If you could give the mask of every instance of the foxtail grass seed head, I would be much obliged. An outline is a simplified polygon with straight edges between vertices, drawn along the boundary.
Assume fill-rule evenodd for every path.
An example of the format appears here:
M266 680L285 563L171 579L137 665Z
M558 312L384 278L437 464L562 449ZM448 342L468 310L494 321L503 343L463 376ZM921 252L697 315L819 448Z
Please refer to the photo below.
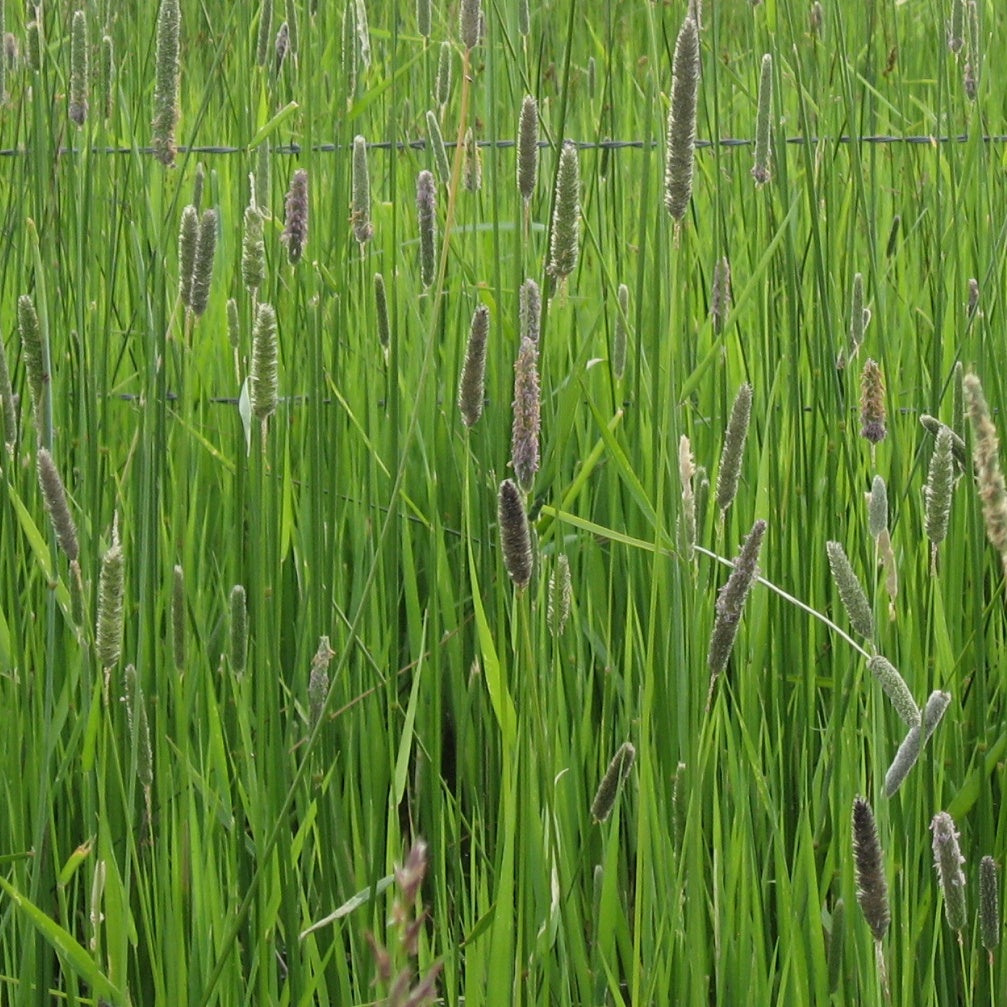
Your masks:
M384 279L382 273L374 273L374 289L378 340L386 356L390 347L390 325L386 291Z
M98 608L95 649L100 665L104 669L110 669L118 663L121 653L123 620L124 558L118 534L118 518L113 523L112 542L102 559L99 577Z
M372 238L374 231L370 217L371 202L366 139L359 134L353 141L351 222L354 238L362 248Z
M38 74L41 70L43 46L41 23L39 19L40 13L36 7L36 16L26 23L25 52L25 58L28 69Z
M572 585L569 560L565 554L561 553L557 557L549 582L547 609L547 618L550 634L557 639L562 635L570 616L572 599Z
M722 333L726 324L731 304L731 275L729 259L725 256L719 259L715 265L714 269L710 308L714 331L718 335Z
M665 179L665 208L677 223L683 219L691 197L693 176L697 102L700 65L698 30L696 23L691 17L686 17L678 34L673 59L673 79L667 127L667 153Z
M458 405L464 425L471 428L482 415L484 398L486 351L489 328L489 309L481 304L475 310L471 322L462 372L459 384Z
M443 185L449 188L451 181L452 173L439 123L435 114L428 110L425 118L427 129L428 143L438 175Z
M245 209L242 243L241 266L242 281L246 290L253 295L261 288L265 281L265 271L266 267L262 217L257 207L251 203Z
M827 970L829 991L833 993L838 990L842 978L843 968L845 925L845 904L843 899L839 897L833 905L827 944Z
M233 351L237 352L240 348L240 323L237 303L235 298L229 298L226 305L226 312L229 343Z
M194 265L199 234L200 219L196 207L190 204L184 207L181 215L178 242L179 278L179 295L183 305L187 308L191 308L191 295Z
M218 224L217 211L213 209L206 209L200 218L198 235L193 263L190 296L190 307L196 317L202 316L207 309L215 254Z
M996 862L991 856L984 856L980 863L979 886L979 927L982 944L989 953L991 962L993 951L999 946L1001 925L1000 916L999 881L999 870Z
M588 90L589 101L594 102L597 91L597 67L595 57L591 56L588 60L587 68Z
M924 742L929 739L942 719L950 704L951 696L947 691L935 690L930 694L921 714L921 724L924 734Z
M734 644L744 605L751 588L758 575L758 558L767 523L760 519L755 522L734 563L732 572L718 594L714 624L708 651L708 664L711 674L710 693L707 704L709 708L713 688L717 678L725 669Z
M873 811L865 798L858 797L854 801L852 819L852 831L858 903L877 943L882 942L890 922L890 915L887 885L884 873L882 853Z
M536 99L530 95L526 95L523 100L519 118L517 146L517 184L520 195L527 206L533 196L538 174L539 151L538 142L538 112Z
M539 465L540 405L540 394L537 346L528 339L523 339L515 364L512 439L512 465L519 485L524 492L531 492Z
M527 37L530 32L530 4L529 0L518 0L518 28L520 36Z
M388 296L385 291L385 277L379 273L375 273L375 313L378 319L378 340L387 357L392 338L392 330L388 316Z
M296 57L299 50L299 31L297 7L297 0L286 0L285 7L285 13L289 37L288 41L290 53L292 57ZM358 6L365 6L362 1Z
M875 630L873 614L865 592L856 575L841 543L829 540L826 545L830 569L840 595L841 601L852 626L857 632L868 640L873 639Z
M194 173L193 182L193 191L192 204L199 213L205 185L205 169L202 162L197 162Z
M77 531L70 509L65 488L56 465L49 452L44 448L39 448L37 455L38 476L46 511L48 512L58 543L71 562L79 557L79 547Z
M883 379L880 368L874 360L868 359L864 365L861 376L861 435L874 446L886 437L886 412L884 398L885 391Z
M175 671L180 674L184 672L186 665L186 598L183 567L176 564L173 569L172 590L172 649Z
M962 868L965 860L961 853L959 843L959 835L952 817L946 812L938 812L933 818L931 824L935 868L944 897L945 914L949 926L959 934L965 928L967 915L965 889L966 881Z
M238 584L233 586L230 595L230 604L229 661L232 671L239 677L243 675L246 669L248 644L248 621L246 592L244 586Z
M767 53L762 58L759 86L754 158L755 163L751 173L758 188L771 180L771 160L772 156L771 143L772 77L772 55Z
M461 40L467 50L472 50L478 44L480 36L480 25L482 16L480 0L461 0L459 19L459 32Z
M980 291L979 285L976 278L970 278L968 281L967 317L971 319L978 314L981 314L978 309L979 305ZM960 367L961 363L959 361L956 367Z
M83 126L86 118L88 106L88 89L89 81L87 23L85 11L81 9L74 11L71 26L71 57L70 90L68 114L71 121L79 127Z
M841 369L855 358L864 340L865 332L871 316L870 310L864 307L863 277L861 273L855 273L852 284L850 318L848 332L848 346L846 352L841 353L837 361L837 367Z
M951 52L957 54L962 51L964 45L965 23L965 0L951 0L951 17L947 24L947 45Z
M296 264L300 261L306 244L308 233L308 175L306 169L299 169L294 172L285 201L285 227L281 240L287 245L289 263Z
M148 721L143 693L134 665L128 664L124 673L124 697L131 742L136 752L136 766L137 778L146 791L153 785L153 762Z
M579 257L580 237L580 192L579 159L576 144L566 141L561 152L557 177L550 247L550 259L546 271L560 283L574 271Z
M466 130L464 141L464 157L462 173L462 183L465 190L471 192L478 192L482 186L482 157L480 149L471 127Z
M891 225L885 254L887 258L891 258L896 252L898 245L898 239L901 223L901 216L897 214L893 216Z
M3 424L3 441L11 453L17 444L17 415L11 377L5 347L0 340L0 418Z
M949 429L951 433L951 446L952 456L959 473L965 472L968 464L968 450L965 442L959 434L938 419L927 414L921 414L920 419L921 424L935 439L942 429Z
M309 730L313 730L320 719L329 687L329 681L328 668L335 654L331 647L328 636L322 636L311 665L308 688L309 708Z
M716 489L716 500L718 509L722 518L735 498L740 478L744 450L750 420L752 400L752 387L747 382L740 386L734 402L725 434L724 445L721 456Z
M173 165L175 157L175 130L178 118L179 58L180 14L179 0L161 0L159 10L156 34L154 108L152 123L152 145L155 157L166 165Z
M46 404L50 382L49 368L47 363L48 355L38 316L31 297L27 295L20 295L17 304L18 323L21 337L24 364L30 390L36 426L41 431L45 424Z
M341 64L343 72L347 107L352 104L357 88L357 49L355 15L355 0L345 0L345 4L342 22L341 43Z
M912 727L921 725L921 713L904 679L891 663L883 655L875 654L868 661L868 668L890 700L896 712L907 726Z
M817 38L822 38L824 27L824 11L820 0L815 0L811 7L809 18L809 24L811 35Z
M416 199L420 245L420 276L424 288L429 288L434 284L436 264L436 184L431 171L425 170L420 172L417 178L417 190Z
M879 475L874 475L871 491L866 495L868 503L868 525L871 536L877 541L882 534L888 527L888 512L887 489L884 479Z
M612 376L617 380L622 380L625 372L628 336L629 298L629 287L624 283L619 285L617 293L617 300L615 321L612 346L611 361Z
M592 802L591 815L595 823L605 822L611 813L622 785L628 777L635 759L636 753L635 747L629 742L624 742L611 761Z
M533 567L530 530L521 492L512 480L508 479L502 482L499 488L498 505L498 519L501 541L501 549L506 570L516 588L522 590L527 587L531 579Z
M435 81L435 95L436 103L443 109L447 104L450 98L451 86L453 49L449 42L445 41L441 44L439 56L437 73Z
M975 0L966 0L965 7L968 40L967 49L968 57L963 68L963 85L967 98L971 101L975 101L977 97L980 71L979 24L978 6Z
M3 37L4 59L4 66L6 71L12 71L18 68L20 59L19 39L11 31L5 31Z
M275 55L274 68L274 74L279 75L284 61L290 49L290 27L288 21L283 21L278 30L274 42L274 51Z
M697 535L696 526L696 500L693 488L693 480L696 473L690 441L686 434L680 437L678 456L680 481L682 485L682 509L679 517L678 532L679 546L684 557L691 562L694 556Z
M417 14L417 30L419 35L425 39L429 39L432 32L432 4L431 0L417 0L416 8Z
M923 734L921 726L912 726L902 742L886 774L884 782L884 794L888 799L895 794L917 761L923 746Z
M256 55L256 64L265 69L269 56L269 46L272 35L273 9L273 0L262 0L258 24Z
M931 542L935 556L937 547L944 541L948 528L953 481L952 432L947 426L942 426L937 435L934 452L931 459L928 475L924 490L926 533Z
M965 404L973 429L973 457L987 536L1007 568L1007 491L999 462L999 440L991 418L979 378L974 374L967 374L963 379L963 391Z
M528 278L523 282L519 291L519 331L521 341L529 340L535 345L539 345L541 310L541 295L539 286L535 280Z
M277 368L278 355L277 336L277 323L275 309L269 304L264 302L257 305L253 334L252 357L249 382L250 401L253 414L260 420L265 420L276 410L278 385Z

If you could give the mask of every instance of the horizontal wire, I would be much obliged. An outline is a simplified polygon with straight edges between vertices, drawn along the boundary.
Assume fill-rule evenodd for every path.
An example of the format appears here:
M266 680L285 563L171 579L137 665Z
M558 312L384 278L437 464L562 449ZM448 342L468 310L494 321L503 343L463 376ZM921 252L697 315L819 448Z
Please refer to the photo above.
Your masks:
M784 138L787 145L816 145L821 143L856 144L906 144L935 146L943 144L968 142L972 138L966 134L952 135L893 135L883 134L859 136L843 134L837 137L797 136ZM624 140L604 139L597 141L568 140L580 150L652 149L660 145L661 140ZM270 148L272 153L284 155L300 155L308 149L313 152L328 153L352 150L352 145L329 143L312 145L309 149L294 143L280 145ZM177 146L178 154L225 155L250 153L251 148L220 145ZM409 141L375 141L366 145L369 150L425 150L430 144L425 138ZM91 154L119 155L134 154L151 155L155 153L154 147L93 146L89 150ZM719 146L727 148L754 146L755 140L742 138L721 138L717 140L699 139L694 143L697 149ZM477 140L477 146L481 148L506 149L516 147L516 140ZM985 134L979 139L986 144L1007 143L1007 134ZM1 148L0 157L18 157L28 153L28 148ZM74 147L59 147L59 156L78 155L80 150ZM539 147L550 147L549 141L539 141ZM456 146L456 142L447 142L443 145L449 149Z

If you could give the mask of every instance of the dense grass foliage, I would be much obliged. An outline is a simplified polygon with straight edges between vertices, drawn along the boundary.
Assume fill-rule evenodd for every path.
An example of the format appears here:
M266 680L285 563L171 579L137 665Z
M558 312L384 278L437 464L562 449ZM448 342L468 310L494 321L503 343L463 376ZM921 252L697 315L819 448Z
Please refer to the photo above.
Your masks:
M154 4L93 2L6 8L5 101L0 109L0 328L19 412L0 473L0 886L0 1001L13 1004L361 1004L385 1001L401 967L435 978L445 1004L860 1004L880 1001L935 1005L1005 1002L1007 971L977 915L980 859L1003 860L1007 837L1004 565L988 538L968 456L954 470L919 417L937 417L971 442L954 368L980 378L994 428L1004 430L1005 118L1007 88L995 57L1007 40L1003 4L932 1L711 3L701 17L693 187L678 226L665 209L665 132L684 2L532 3L527 34L519 3L486 3L460 34L458 4L433 3L428 38L410 2L180 2L178 122L170 47L158 53ZM456 405L470 324L479 305L489 309L483 408ZM952 699L898 789L886 797L886 775L908 729L928 736L926 698L937 689ZM938 811L946 885L953 885L957 828L967 895L945 912L929 828ZM515 141L525 95L536 98L539 163L517 172ZM542 289L538 340L521 340L521 287L530 278ZM244 284L243 236L261 225L265 275ZM530 441L511 467L514 398L522 437L540 425L539 468ZM750 385L748 430L724 437L742 386ZM411 948L400 941L418 894L428 913ZM469 190L468 130L481 155L481 189ZM926 508L952 485L949 514L945 525ZM549 584L569 566L571 612ZM888 491L885 511L864 501L879 475ZM726 565L756 527L730 589ZM851 820L856 798L864 824L855 859ZM374 291L382 274L388 348ZM730 303L712 291L730 267ZM178 249L184 216L196 244Z

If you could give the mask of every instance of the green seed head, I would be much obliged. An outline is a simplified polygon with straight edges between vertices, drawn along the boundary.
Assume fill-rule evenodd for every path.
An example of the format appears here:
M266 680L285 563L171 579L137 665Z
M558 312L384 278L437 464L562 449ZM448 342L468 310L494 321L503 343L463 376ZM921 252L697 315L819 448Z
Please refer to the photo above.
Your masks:
M98 609L95 649L101 668L108 669L114 667L120 659L123 621L124 558L118 535L117 519L113 524L112 543L102 559L99 578Z
M698 29L694 18L686 17L678 34L673 61L673 80L667 127L667 153L665 179L665 208L676 222L681 222L691 198L693 176L697 102L700 65Z
M44 448L39 448L37 456L38 477L46 510L50 518L58 543L70 561L78 560L79 552L77 530L70 510L65 488L56 465L49 452Z
M218 222L216 209L206 209L200 219L197 240L193 262L190 292L190 306L194 316L199 317L205 313L208 303L216 246Z
M277 322L274 308L268 302L258 304L253 331L253 344L249 383L249 390L252 412L259 420L266 420L276 409L278 381L277 374L278 349L277 342Z
M568 140L562 149L557 177L550 249L550 259L546 271L558 281L562 281L574 271L579 257L580 231L580 201L579 159L576 145Z
M88 87L89 81L87 23L85 10L76 10L73 14L71 26L71 62L69 108L69 119L79 127L83 126L87 114L88 102Z
M175 129L178 118L179 55L180 15L179 0L161 0L158 16L156 38L154 109L152 124L152 145L155 156L165 165L173 165L175 157Z
M469 427L473 426L481 416L483 410L486 352L489 327L489 309L484 305L479 305L473 313L462 372L459 384L458 405L464 424Z
M952 818L947 812L938 812L932 820L931 825L935 866L938 876L939 883L944 895L945 914L949 925L952 929L959 932L963 930L967 921L965 890L966 881L962 868L965 860L961 853L959 843L959 835Z
M230 596L230 619L229 658L231 667L236 676L241 677L246 669L248 642L248 620L245 588L240 584L233 587Z
M624 742L611 761L592 802L591 813L593 821L597 823L604 822L612 812L621 786L630 773L636 754L635 747L629 742Z
M351 222L354 238L362 248L373 237L374 230L370 220L370 207L371 203L367 151L367 145L363 136L357 135L353 141Z
M294 172L286 198L285 209L285 228L281 239L287 246L289 263L296 264L301 260L308 235L308 175L306 169L299 169Z
M758 188L771 180L771 121L772 99L772 56L767 53L762 59L758 96L758 103L754 159L755 163L751 173Z
M519 192L526 204L531 200L537 180L539 156L538 139L538 112L536 99L530 95L526 95L523 101L519 118L517 148L517 183Z

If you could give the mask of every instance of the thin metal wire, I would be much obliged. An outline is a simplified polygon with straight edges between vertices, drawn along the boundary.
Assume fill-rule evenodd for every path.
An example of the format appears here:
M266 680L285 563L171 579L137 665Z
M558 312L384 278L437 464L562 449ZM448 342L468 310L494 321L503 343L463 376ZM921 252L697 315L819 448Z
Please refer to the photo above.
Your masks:
M902 144L935 146L943 144L968 142L971 138L967 134L949 135L911 135L903 136L886 134L857 136L844 134L837 137L788 137L783 141L788 145L816 145L820 143L855 144ZM599 141L570 141L580 150L652 149L660 145L661 141L604 139ZM219 145L178 146L179 154L220 155L244 154L250 151L244 147ZM409 141L379 141L368 143L367 148L371 150L425 150L429 144L425 138ZM695 142L696 149L710 148L717 146L728 148L754 146L754 139L725 137L718 140L700 139ZM89 153L99 155L154 154L153 147L92 146ZM312 145L311 152L329 153L353 150L350 144L324 143ZM503 149L512 148L516 145L515 139L480 140L476 144L481 148ZM279 144L271 148L271 153L283 155L300 155L306 151L300 144ZM1007 143L1007 134L984 134L980 141L986 144ZM0 157L17 157L27 153L27 148L1 148ZM60 157L81 153L76 147L59 147ZM539 147L550 147L549 141L539 141ZM446 142L445 147L452 148L457 145L453 142Z

